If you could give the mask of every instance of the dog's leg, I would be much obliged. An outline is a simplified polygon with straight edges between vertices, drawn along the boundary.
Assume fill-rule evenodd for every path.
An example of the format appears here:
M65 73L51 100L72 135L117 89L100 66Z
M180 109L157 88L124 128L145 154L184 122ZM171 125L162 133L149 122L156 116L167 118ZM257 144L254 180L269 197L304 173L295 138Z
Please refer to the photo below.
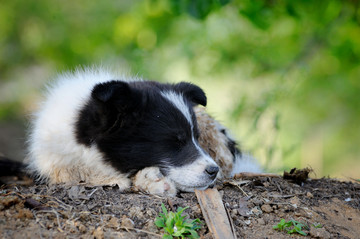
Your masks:
M153 194L162 196L166 195L167 196L175 196L177 191L175 185L170 180L163 176L158 167L148 167L138 172L135 176L133 180L133 184L135 189L141 191L148 192L146 193Z

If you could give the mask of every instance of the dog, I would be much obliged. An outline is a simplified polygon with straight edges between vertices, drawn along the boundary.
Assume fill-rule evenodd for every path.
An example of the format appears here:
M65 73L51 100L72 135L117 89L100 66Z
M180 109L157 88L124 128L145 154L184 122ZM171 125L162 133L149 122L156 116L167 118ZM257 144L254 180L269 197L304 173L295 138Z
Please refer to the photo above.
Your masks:
M175 84L168 84L117 75L107 70L89 68L59 75L48 89L44 102L40 106L38 112L34 114L28 142L28 156L26 160L29 172L36 176L38 180L54 184L73 184L84 183L90 185L117 185L121 191L131 188L151 194L174 196L179 191L191 192L195 189L203 190L214 185L217 178L229 177L240 171L251 171L255 172L260 170L255 161L245 157L238 148L236 143L229 135L227 129L205 112L207 99L203 90L194 84L183 82Z

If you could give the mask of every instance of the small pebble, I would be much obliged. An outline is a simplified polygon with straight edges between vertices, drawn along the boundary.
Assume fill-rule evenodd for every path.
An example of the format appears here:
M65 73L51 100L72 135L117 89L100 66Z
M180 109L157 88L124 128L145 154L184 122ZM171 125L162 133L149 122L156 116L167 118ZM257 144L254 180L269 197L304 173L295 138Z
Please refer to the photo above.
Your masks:
M87 228L82 224L80 224L79 223L78 228L81 233L86 233L87 232Z
M18 209L18 214L14 216L17 218L22 219L31 219L33 218L33 214L29 209L23 208L25 209Z
M121 220L121 227L132 228L134 228L135 223L129 218L125 215L124 215Z
M144 215L141 208L139 207L133 207L131 208L130 208L129 212L129 216L132 218L136 217L140 218L144 216Z
M317 238L330 239L331 237L330 233L325 230L325 228L317 228L311 227L310 229L310 233L309 233L313 238Z
M313 198L314 197L312 193L311 192L307 192L306 195L306 197L311 198Z
M290 202L292 205L293 206L296 208L300 206L300 202L301 203L299 198L296 196L292 197L292 199L291 197Z
M259 218L258 220L257 218L257 223L261 225L265 225L265 220L263 218Z
M2 209L18 203L20 202L19 198L16 196L4 196L6 197L1 197L0 200L0 205L4 206L2 208Z
M270 205L266 204L265 204L261 206L261 210L267 213L271 213L273 210L273 209Z
M259 206L263 205L263 201L258 199L254 199L253 201L252 199L253 204L257 206Z
M153 220L150 220L145 224L144 229L151 232L156 233L158 232L158 229Z
M107 225L112 228L117 228L121 225L120 224L117 218L113 217L108 221L108 224Z
M101 227L97 227L93 232L94 233L92 233L95 239L103 239L104 237L104 233Z
M237 209L232 209L230 214L232 218L235 218L237 215Z
M258 208L254 207L251 211L252 213L256 215L260 215L262 213Z

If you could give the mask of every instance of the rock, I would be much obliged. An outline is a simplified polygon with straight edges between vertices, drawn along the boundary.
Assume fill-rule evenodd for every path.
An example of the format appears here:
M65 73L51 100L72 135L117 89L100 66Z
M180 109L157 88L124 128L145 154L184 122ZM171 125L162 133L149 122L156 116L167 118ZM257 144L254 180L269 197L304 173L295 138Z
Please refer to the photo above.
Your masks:
M237 209L232 209L230 213L230 214L232 218L236 218L238 210L237 212Z
M292 197L292 199L291 197L290 202L292 205L293 206L296 208L298 208L299 207L301 203L300 199L296 196Z
M76 227L72 226L71 225L70 229L68 229L70 233L76 233L77 232Z
M262 200L258 199L254 199L251 201L255 204L253 205L260 206L264 204Z
M191 209L194 213L195 214L200 214L201 215L202 214L201 209L199 204L196 205L191 207Z
M132 221L134 220L132 220L125 215L124 215L121 220L121 227L132 228L134 228L135 223Z
M132 218L136 217L140 218L144 217L144 215L141 208L139 207L133 207L131 208L130 208L129 212L129 216Z
M104 233L101 227L97 227L93 232L92 235L93 235L95 239L103 239L104 237Z
M251 209L251 213L256 215L257 216L261 214L262 214L261 210L260 210L256 207L255 207Z
M267 204L265 204L261 206L261 210L267 213L271 213L273 210L271 206Z
M16 196L10 196L12 195L9 196L1 197L0 200L1 209L3 209L11 206L20 202L19 198Z
M145 224L144 229L151 232L156 233L158 232L158 229L153 220L150 220Z
M302 209L301 207L300 213L302 217L308 218L312 218L313 214L311 210L310 211L307 207L303 207Z
M259 218L258 220L257 218L257 223L261 225L265 225L266 224L264 219L263 218Z
M18 209L18 214L14 216L17 218L22 219L31 219L33 218L33 214L29 209L23 208L25 209Z
M108 221L107 226L112 228L116 228L120 227L120 224L118 219L114 217L113 217Z
M314 197L312 193L311 192L307 192L306 195L306 197L311 198L313 198Z
M326 228L317 228L311 227L310 230L310 235L314 238L316 238L329 239L331 235L329 235L331 234L324 229Z
M155 210L151 208L149 208L146 210L146 214L151 217L155 217L157 214Z
M86 233L87 231L87 229L83 224L79 223L78 226L79 231L82 233Z
M251 220L244 220L244 222L246 225L250 225L251 224Z

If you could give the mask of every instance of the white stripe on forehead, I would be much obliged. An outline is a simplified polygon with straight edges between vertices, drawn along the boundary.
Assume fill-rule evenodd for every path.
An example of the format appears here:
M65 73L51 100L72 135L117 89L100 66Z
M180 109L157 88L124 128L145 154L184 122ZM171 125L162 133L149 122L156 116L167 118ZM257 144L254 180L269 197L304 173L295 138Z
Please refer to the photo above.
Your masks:
M183 95L177 93L173 91L165 91L161 92L161 95L172 103L184 116L188 121L191 127L192 132L194 127L192 120L192 118L190 112L189 107L185 102ZM215 161L209 156L205 153L203 149L199 146L195 139L194 140L193 131L192 133L192 142L200 154L202 159L209 163L214 163L212 164L216 165Z
M191 115L189 110L189 106L186 104L182 95L177 93L173 91L164 91L160 93L162 94L161 95L172 103L184 116L188 121L191 126L191 128L193 128L193 124Z

